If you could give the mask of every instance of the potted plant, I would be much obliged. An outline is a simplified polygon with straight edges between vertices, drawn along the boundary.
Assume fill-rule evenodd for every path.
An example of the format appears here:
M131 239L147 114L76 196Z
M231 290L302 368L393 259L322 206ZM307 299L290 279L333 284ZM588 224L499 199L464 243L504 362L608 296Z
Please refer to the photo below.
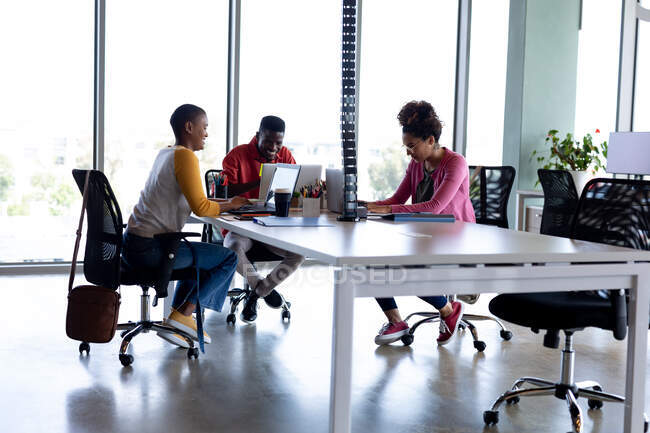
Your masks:
M565 138L561 142L558 130L552 129L548 131L545 141L550 147L549 151L551 155L545 155L540 151L534 150L530 158L536 158L537 162L544 164L542 168L547 169L553 169L566 170L570 172L573 178L577 191L578 195L580 195L585 184L599 171L604 169L607 156L607 141L604 141L598 145L594 144L592 136L589 132L582 139L582 141L576 140L572 133L567 133ZM599 134L600 130L596 128L595 133Z

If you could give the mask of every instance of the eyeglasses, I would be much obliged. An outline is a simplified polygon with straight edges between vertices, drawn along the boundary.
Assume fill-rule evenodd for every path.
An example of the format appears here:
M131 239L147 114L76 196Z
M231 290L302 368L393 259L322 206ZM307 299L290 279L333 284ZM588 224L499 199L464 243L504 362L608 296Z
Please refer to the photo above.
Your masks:
M408 151L413 151L422 141L421 139L414 144L410 145L402 144L402 148L403 147Z

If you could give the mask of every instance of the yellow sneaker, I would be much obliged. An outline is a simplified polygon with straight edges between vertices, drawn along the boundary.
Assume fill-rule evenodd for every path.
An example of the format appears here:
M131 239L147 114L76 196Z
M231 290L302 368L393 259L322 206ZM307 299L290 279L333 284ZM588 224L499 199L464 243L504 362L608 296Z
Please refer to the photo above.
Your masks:
M191 316L186 316L182 314L173 308L172 307L169 317L165 321L165 323L188 334L189 336L198 341L197 324L195 319ZM204 330L203 334L205 343L211 343L211 338Z
M190 346L189 344L183 337L176 333L172 334L164 332L157 332L157 335L162 339L170 343L183 348L189 348Z

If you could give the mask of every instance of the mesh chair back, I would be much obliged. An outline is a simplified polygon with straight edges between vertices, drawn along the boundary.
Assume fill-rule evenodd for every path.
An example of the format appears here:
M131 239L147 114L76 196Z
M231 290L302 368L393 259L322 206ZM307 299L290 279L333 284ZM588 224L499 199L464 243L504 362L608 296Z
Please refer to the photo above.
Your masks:
M223 170L211 169L206 171L204 176L205 182L206 194L208 198L216 198L216 190L215 186L217 177ZM223 244L223 237L218 229L217 229L210 224L204 224L202 231L202 241L210 243Z
M86 280L94 284L111 288L117 288L119 284L123 224L121 212L114 194L106 177L101 171L91 170L88 181L88 192L86 212L87 218L87 232L84 262L84 273ZM73 176L82 194L87 170L74 169Z
M571 238L619 246L646 250L650 250L649 231L650 199L650 181L619 179L611 179L597 178L588 182L582 193L574 220Z
M471 166L470 169L479 169L478 175L474 176L470 186L470 196L474 209L476 218L476 222L480 224L493 225L504 228L508 228L507 207L516 172L513 166L483 166L479 167Z
M562 237L570 237L573 220L578 204L578 195L571 175L568 171L562 170L558 170L538 169L538 175L544 194L544 203L542 220L541 222L540 233L550 235Z

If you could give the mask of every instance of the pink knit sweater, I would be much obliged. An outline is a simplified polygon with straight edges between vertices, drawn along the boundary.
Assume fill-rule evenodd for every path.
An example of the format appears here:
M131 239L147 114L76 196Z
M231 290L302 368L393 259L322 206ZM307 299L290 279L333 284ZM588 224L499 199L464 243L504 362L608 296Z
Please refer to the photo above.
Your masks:
M430 201L409 205L403 205L411 197L415 197L417 186L423 178L423 164L412 160L406 169L406 174L394 195L388 199L376 202L377 205L391 205L392 213L431 212L437 214L453 214L457 220L468 222L475 222L475 214L469 196L469 171L468 166L463 156L444 147L445 154L439 166L433 171L432 176L434 184L434 194Z

